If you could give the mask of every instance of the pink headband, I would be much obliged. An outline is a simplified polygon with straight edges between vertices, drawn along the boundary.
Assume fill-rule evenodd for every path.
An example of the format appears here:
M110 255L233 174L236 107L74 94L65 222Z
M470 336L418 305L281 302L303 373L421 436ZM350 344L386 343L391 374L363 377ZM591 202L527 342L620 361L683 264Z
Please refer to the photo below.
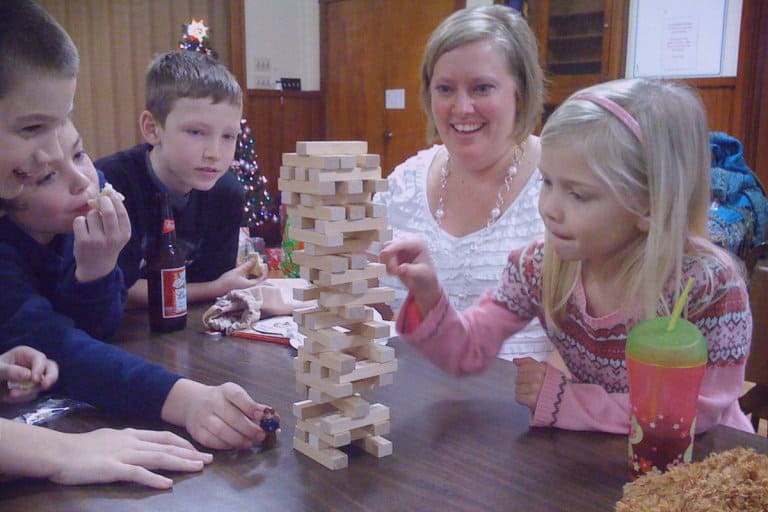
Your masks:
M643 144L643 139L641 129L639 124L633 116L617 103L607 98L587 93L581 93L574 96L573 99L579 99L589 101L602 107L607 110L620 120L635 136Z

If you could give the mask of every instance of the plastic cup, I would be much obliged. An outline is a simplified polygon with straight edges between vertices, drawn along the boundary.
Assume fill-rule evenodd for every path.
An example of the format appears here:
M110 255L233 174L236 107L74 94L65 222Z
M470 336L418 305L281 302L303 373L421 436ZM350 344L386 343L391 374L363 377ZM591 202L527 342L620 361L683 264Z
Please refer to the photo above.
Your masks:
M706 340L695 325L684 319L678 319L672 330L668 330L671 317L656 317L640 323L629 332L626 350L629 381L630 417L629 448L629 472L632 479L648 472L662 472L674 466L691 461L694 438L698 396L708 357Z

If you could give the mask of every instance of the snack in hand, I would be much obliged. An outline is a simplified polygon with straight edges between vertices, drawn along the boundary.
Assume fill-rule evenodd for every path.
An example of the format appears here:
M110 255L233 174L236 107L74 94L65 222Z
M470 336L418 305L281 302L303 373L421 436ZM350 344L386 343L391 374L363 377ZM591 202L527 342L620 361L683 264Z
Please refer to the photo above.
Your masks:
M261 277L268 272L268 267L264 262L262 256L257 252L253 252L248 255L249 259L256 262L250 269L248 273L250 277L254 277L256 278Z
M110 183L106 183L102 189L99 195L92 199L88 200L88 204L90 208L95 210L99 210L99 197L104 196L114 195L122 201L124 200L124 196L119 192L114 189Z
M19 389L22 390L27 391L31 390L35 387L35 383L32 381L7 381L7 386L9 390Z

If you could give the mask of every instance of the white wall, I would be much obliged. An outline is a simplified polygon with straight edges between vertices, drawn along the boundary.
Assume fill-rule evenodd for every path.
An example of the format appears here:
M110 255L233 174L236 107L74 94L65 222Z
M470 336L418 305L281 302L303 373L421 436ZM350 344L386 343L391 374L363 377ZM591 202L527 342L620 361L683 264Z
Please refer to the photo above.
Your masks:
M626 77L647 76L642 70L636 72L636 62L639 56L638 47L649 57L659 62L663 59L661 29L665 16L682 16L692 20L702 29L698 33L698 37L702 39L701 44L710 43L712 38L705 28L709 13L702 11L700 3L696 0L630 0L626 71ZM705 76L716 76L731 77L736 76L738 57L740 23L743 0L725 0L725 15L720 62L720 73L659 73L659 76L692 77ZM649 25L638 31L638 6L641 1L644 7L651 7L650 12L654 13L651 17ZM697 67L695 61L690 68ZM711 51L705 56L710 57ZM691 55L695 59L697 55Z
M301 78L302 90L319 90L320 83L319 46L319 4L317 0L245 0L246 75L248 88L274 88L276 81L282 77Z

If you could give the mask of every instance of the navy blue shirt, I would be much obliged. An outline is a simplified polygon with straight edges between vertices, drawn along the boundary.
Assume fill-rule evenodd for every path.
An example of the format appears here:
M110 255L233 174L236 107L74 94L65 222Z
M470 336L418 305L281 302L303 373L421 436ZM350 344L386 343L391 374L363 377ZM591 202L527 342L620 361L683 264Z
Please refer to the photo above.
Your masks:
M235 267L238 245L239 228L244 214L245 195L243 186L232 172L226 172L209 191L193 190L185 196L171 194L178 246L184 252L187 266L186 275L188 282L207 282L215 280L225 272ZM141 144L134 147L97 160L95 164L104 174L113 187L125 196L125 206L131 219L132 231L131 239L121 253L118 263L123 271L126 287L131 288L138 279L146 279L145 268L147 249L152 247L160 227L160 205L158 199L159 192L169 192L155 175L147 154L153 147L148 144Z
M112 335L120 324L126 292L121 271L117 267L103 278L87 283L78 283L75 278L74 239L73 234L57 235L48 245L41 245L12 223L6 216L0 222L0 351L4 352L18 345L28 345L44 353L59 364L60 376L54 390L75 399L87 402L107 412L154 420L160 419L160 412L171 388L180 377L102 340Z

